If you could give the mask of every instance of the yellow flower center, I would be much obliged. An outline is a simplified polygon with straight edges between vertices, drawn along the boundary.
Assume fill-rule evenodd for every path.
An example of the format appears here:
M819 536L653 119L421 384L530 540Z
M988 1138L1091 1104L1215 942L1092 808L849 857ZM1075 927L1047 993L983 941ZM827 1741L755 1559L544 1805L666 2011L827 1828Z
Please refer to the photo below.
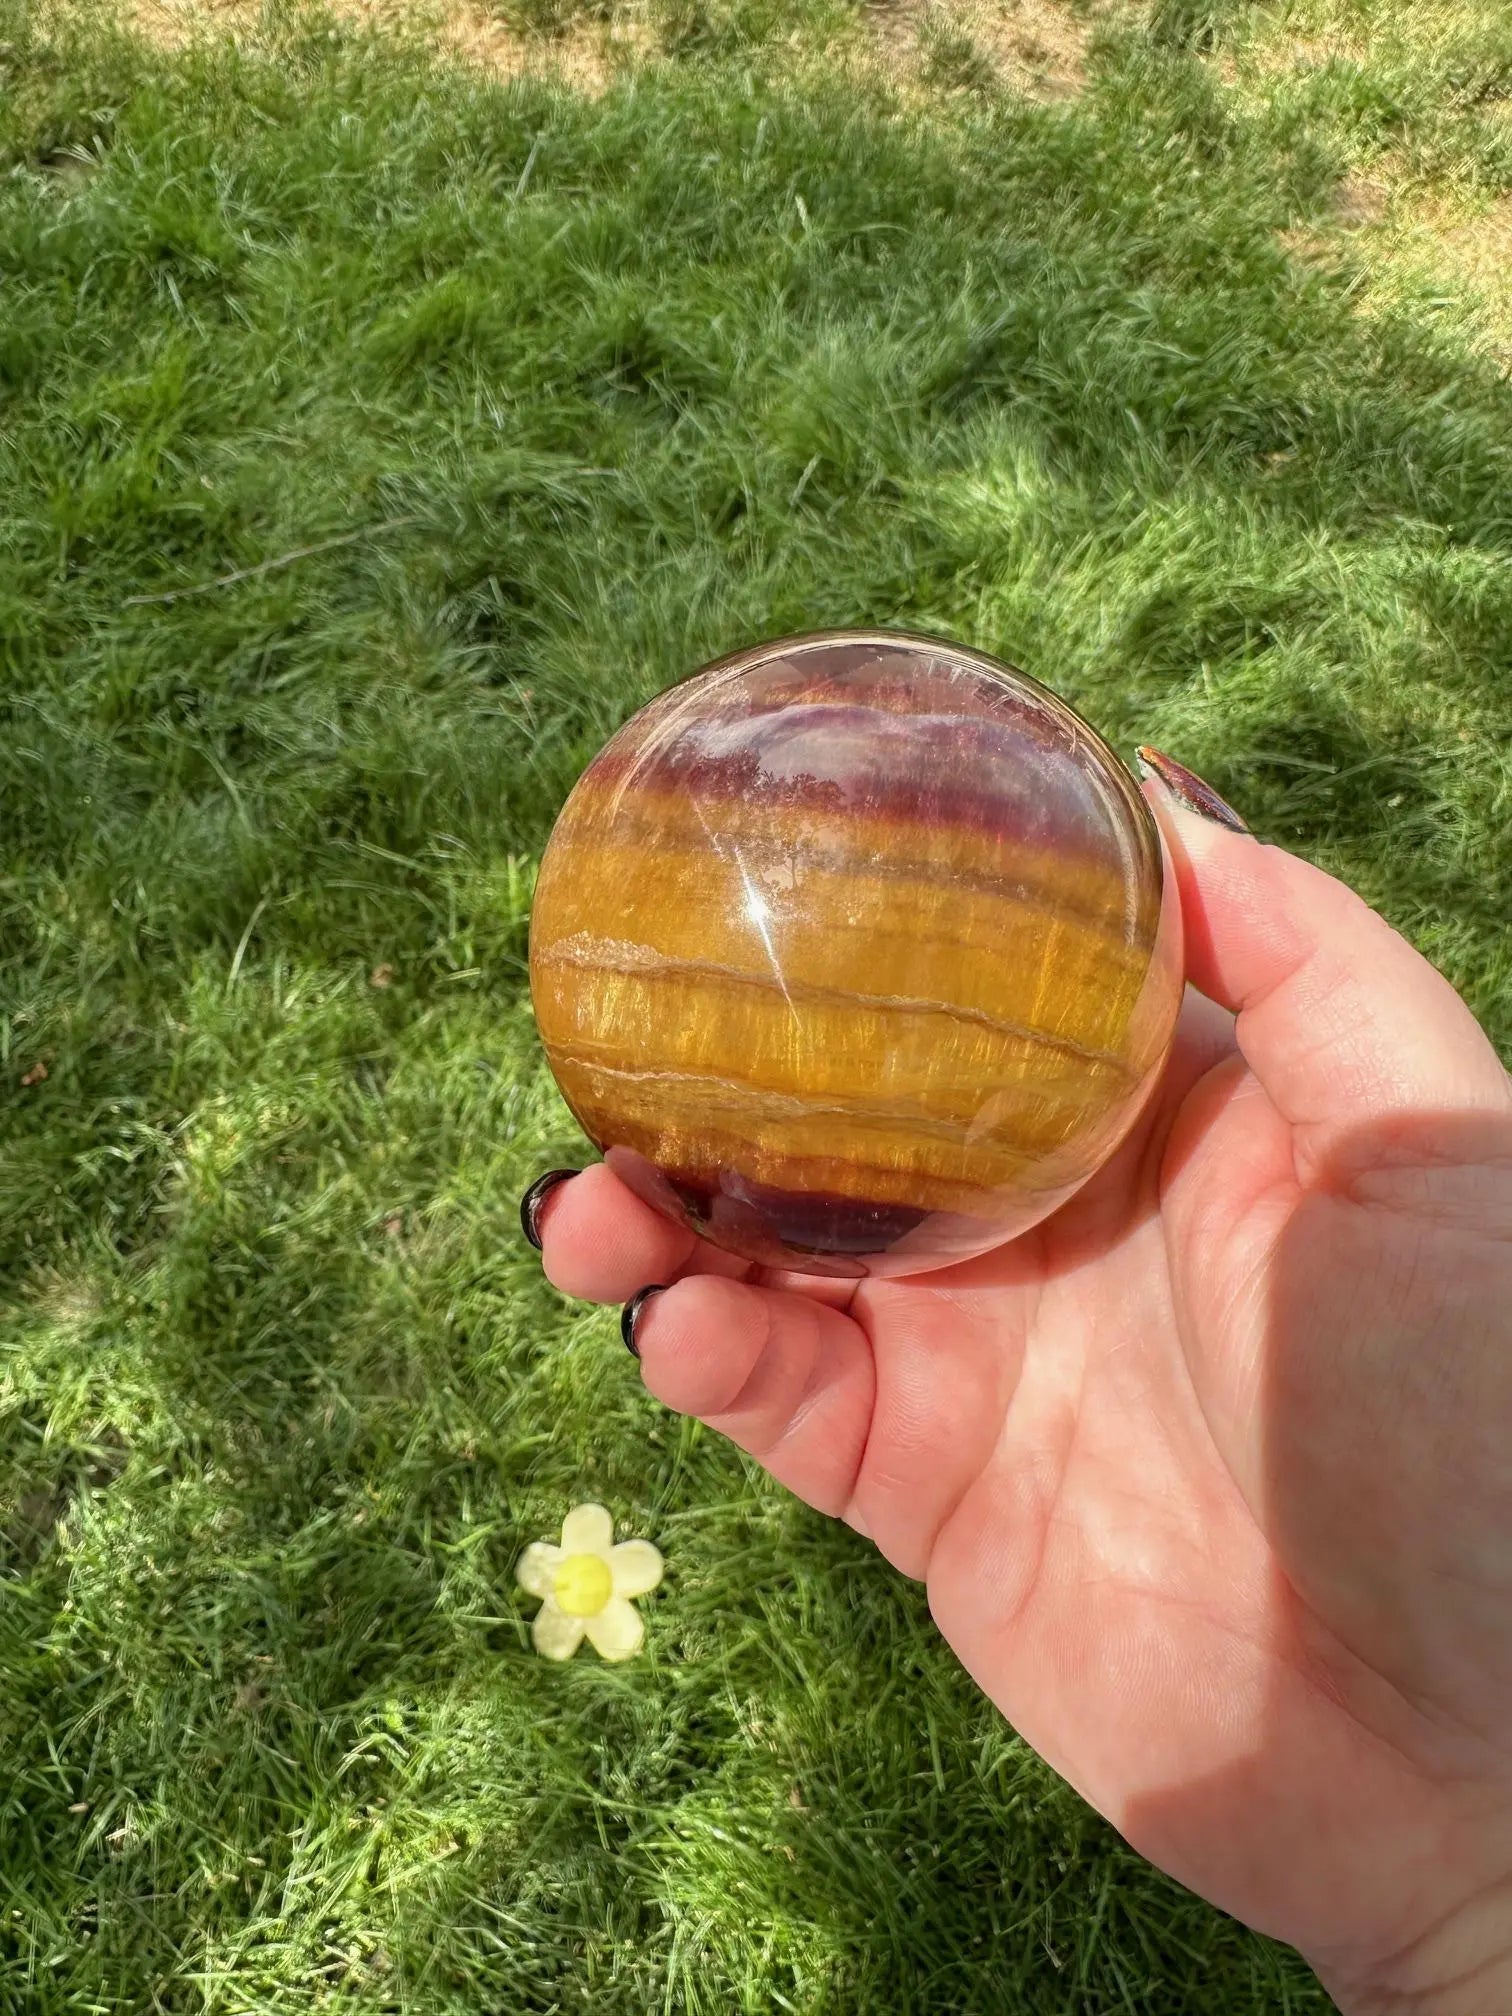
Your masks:
M553 1585L556 1602L562 1611L571 1616L585 1618L595 1616L602 1610L612 1594L612 1580L608 1564L598 1555L582 1553L568 1556L555 1571Z

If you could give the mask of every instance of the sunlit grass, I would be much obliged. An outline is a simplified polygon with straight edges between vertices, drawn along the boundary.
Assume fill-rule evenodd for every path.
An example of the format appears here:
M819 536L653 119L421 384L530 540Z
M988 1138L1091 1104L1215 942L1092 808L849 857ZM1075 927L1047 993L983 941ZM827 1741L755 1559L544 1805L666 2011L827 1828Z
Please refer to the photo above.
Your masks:
M576 770L628 710L703 659L768 633L856 621L938 629L1013 658L1068 694L1122 747L1151 738L1195 764L1265 832L1347 874L1433 954L1512 1049L1510 391L1452 316L1358 312L1348 279L1293 258L1285 234L1327 227L1361 122L1222 79L1220 21L1174 10L1096 43L1086 93L1047 107L957 72L901 93L860 65L833 91L814 57L839 15L811 12L806 50L770 6L700 1L603 97L483 77L307 16L269 17L262 50L162 52L84 20L40 30L13 10L0 33L0 709L0 1345L0 2004L57 2011L1153 2011L1320 2010L1305 1970L1146 1871L988 1712L934 1638L921 1594L642 1396L608 1319L556 1299L518 1238L514 1201L533 1174L580 1151L536 1053L523 976L533 862ZM548 1669L530 1653L514 1555L590 1495L667 1551L642 1663Z

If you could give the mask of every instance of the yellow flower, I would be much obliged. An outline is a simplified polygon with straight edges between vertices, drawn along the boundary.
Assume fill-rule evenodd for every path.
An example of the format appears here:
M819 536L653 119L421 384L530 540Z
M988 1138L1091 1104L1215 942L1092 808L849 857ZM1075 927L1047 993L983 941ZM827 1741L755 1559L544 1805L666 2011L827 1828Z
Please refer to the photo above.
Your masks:
M563 1522L560 1545L540 1541L527 1547L516 1566L517 1580L527 1592L544 1600L531 1628L535 1647L544 1657L565 1661L575 1653L585 1635L602 1658L616 1661L631 1658L643 1642L644 1624L630 1599L651 1592L663 1577L663 1559L657 1548L644 1539L613 1543L612 1517L604 1507L591 1503L573 1507Z

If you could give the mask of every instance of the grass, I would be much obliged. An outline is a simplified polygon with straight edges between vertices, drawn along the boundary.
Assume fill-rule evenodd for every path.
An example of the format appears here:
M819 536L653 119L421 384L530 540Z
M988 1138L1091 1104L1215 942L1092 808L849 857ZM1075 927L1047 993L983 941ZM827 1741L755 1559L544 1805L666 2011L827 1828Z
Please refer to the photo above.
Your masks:
M1047 2012L1321 2011L1307 1970L1146 1870L984 1707L933 1636L921 1594L640 1393L608 1319L555 1298L516 1233L518 1191L580 1148L536 1052L523 975L533 864L570 780L616 722L699 660L773 631L855 621L936 628L1016 659L1073 698L1120 746L1151 738L1201 768L1263 831L1351 878L1439 962L1512 1055L1512 391L1454 303L1360 302L1349 262L1296 259L1288 234L1329 231L1385 56L1335 89L1234 62L1279 8L1163 5L1099 37L1084 94L1047 107L995 87L976 50L906 90L852 64L855 13L687 0L665 10L648 56L596 100L529 78L508 86L308 13L270 17L256 46L161 51L84 12L39 21L9 1L0 33L0 1351L0 2007L32 2012ZM588 1495L669 1554L645 1659L626 1669L535 1660L512 1560ZM1449 117L1447 67L1393 102L1393 142L1505 194L1512 167L1492 127ZM1512 57L1470 7L1463 14L1500 91Z

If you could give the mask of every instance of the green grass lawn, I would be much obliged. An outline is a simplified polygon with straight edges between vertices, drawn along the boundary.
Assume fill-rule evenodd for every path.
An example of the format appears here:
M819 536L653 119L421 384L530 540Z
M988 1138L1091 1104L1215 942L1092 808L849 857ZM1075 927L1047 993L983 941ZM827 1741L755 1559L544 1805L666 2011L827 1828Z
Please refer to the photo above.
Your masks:
M1204 772L1264 833L1348 876L1443 967L1512 1055L1512 391L1479 305L1449 284L1383 284L1337 216L1339 178L1385 160L1406 190L1451 190L1470 218L1512 192L1512 18L1441 7L1432 62L1403 49L1410 2L1309 7L1368 46L1298 73L1243 52L1285 45L1285 8L1175 0L1099 33L1082 94L1045 104L1012 95L964 31L936 34L924 82L895 89L854 55L866 22L848 5L663 0L645 59L602 96L488 78L303 14L271 21L257 50L158 51L76 13L47 25L0 1L0 2010L61 2012L1044 2012L1224 2016L1326 2007L1304 1967L1155 1876L1015 1739L936 1641L921 1592L643 1395L610 1319L549 1291L514 1219L527 1180L583 1152L536 1049L523 964L534 861L574 774L629 710L703 659L770 633L849 622L942 630L1019 662L1073 699L1122 748L1154 740ZM549 1667L532 1654L514 1558L590 1496L669 1557L638 1663Z

